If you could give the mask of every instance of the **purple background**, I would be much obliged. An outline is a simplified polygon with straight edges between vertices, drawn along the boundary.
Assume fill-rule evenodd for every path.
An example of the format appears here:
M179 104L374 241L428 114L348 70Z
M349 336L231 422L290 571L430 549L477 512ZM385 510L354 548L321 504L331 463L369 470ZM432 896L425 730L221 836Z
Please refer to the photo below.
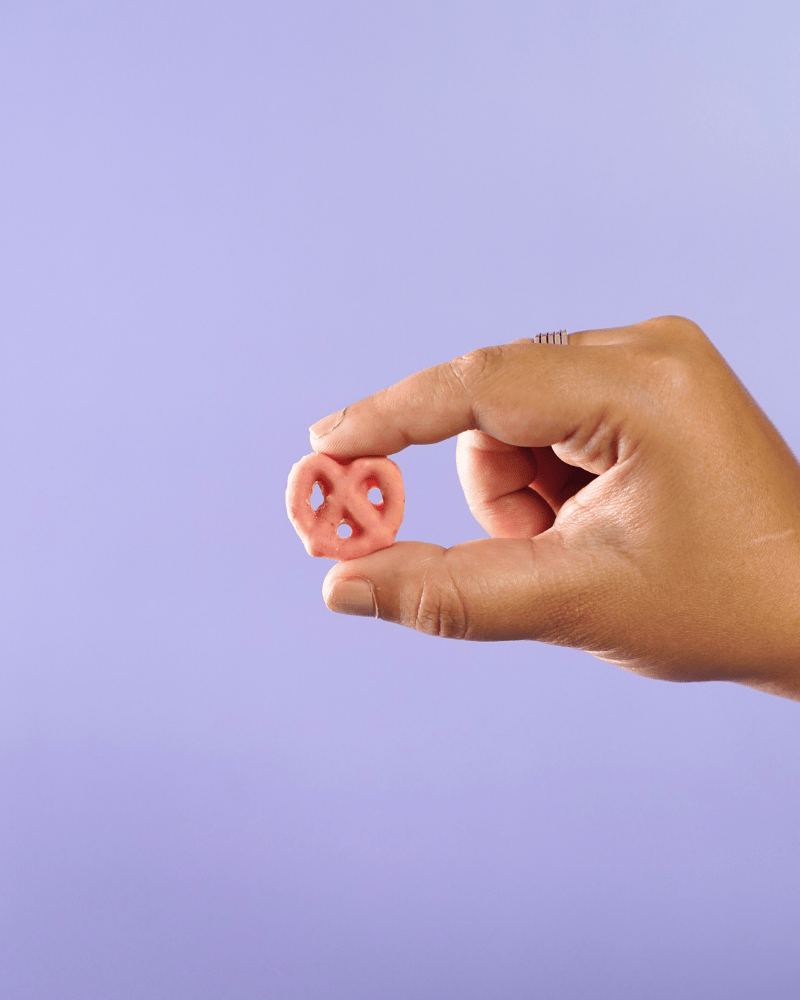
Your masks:
M421 368L480 346L555 328L609 327L672 311L699 321L797 451L800 447L798 320L800 316L800 6L785 2L353 2L4 1L0 18L0 424L3 485L0 699L0 994L10 1000L257 999L512 1000L527 998L795 997L800 976L799 706L728 685L675 686L638 679L580 653L525 643L474 645L432 639L388 624L329 615L319 596L327 562L308 559L285 517L283 493L290 464L309 450L306 426L331 411ZM401 537L449 543L482 535L468 516L449 443L400 455L408 497Z

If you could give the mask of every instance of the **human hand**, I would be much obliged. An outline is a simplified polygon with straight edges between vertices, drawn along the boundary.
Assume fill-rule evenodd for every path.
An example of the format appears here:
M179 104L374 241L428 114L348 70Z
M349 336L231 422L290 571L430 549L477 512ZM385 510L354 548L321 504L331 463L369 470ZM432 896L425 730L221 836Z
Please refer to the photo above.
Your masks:
M458 434L457 469L470 510L491 538L444 547L404 541L365 557L337 564L327 575L322 591L329 609L351 614L369 614L439 636L483 640L531 639L578 648L647 676L675 680L734 680L800 699L800 467L784 441L700 329L685 319L665 317L627 327L572 334L567 348L522 341L480 350L418 373L315 424L310 439L315 450L339 457L394 454L410 444L430 444Z

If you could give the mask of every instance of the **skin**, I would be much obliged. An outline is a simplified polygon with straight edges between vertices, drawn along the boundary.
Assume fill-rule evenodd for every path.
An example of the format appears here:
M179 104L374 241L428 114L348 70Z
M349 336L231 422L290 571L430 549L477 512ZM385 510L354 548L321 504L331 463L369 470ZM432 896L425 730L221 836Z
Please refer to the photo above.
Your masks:
M327 575L322 592L331 611L372 615L438 636L478 640L532 639L581 649L644 676L675 681L732 680L800 701L800 466L783 440L698 326L680 317L662 317L627 327L576 333L567 347L520 342L480 350L413 375L318 422L310 431L313 449L338 457L394 454L410 444L429 444L457 435L457 469L471 512L491 537L450 547L404 541L366 557L337 564Z

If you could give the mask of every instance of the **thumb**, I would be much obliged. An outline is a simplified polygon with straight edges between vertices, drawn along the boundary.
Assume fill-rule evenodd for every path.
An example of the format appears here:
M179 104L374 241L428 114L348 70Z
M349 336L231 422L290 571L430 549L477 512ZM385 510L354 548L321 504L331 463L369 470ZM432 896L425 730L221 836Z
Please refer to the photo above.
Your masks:
M441 637L480 640L506 640L533 639L597 651L598 628L602 628L602 595L609 585L610 569L594 558L590 563L568 551L559 533L552 529L530 539L485 539L463 543L449 548L417 542L401 542L365 557L338 563L328 574L323 585L323 596L329 609L341 613L376 617Z

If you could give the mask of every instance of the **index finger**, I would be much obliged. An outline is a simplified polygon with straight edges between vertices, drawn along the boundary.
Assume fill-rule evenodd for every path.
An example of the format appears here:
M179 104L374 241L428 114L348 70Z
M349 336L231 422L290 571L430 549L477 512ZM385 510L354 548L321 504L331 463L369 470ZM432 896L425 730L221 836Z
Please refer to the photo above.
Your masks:
M431 444L469 430L479 429L506 443L526 447L542 447L562 442L584 424L608 415L609 406L620 400L618 345L579 344L575 335L568 347L526 341L480 349L453 360L418 372L317 422L309 429L312 448L339 457L394 454L411 444Z

